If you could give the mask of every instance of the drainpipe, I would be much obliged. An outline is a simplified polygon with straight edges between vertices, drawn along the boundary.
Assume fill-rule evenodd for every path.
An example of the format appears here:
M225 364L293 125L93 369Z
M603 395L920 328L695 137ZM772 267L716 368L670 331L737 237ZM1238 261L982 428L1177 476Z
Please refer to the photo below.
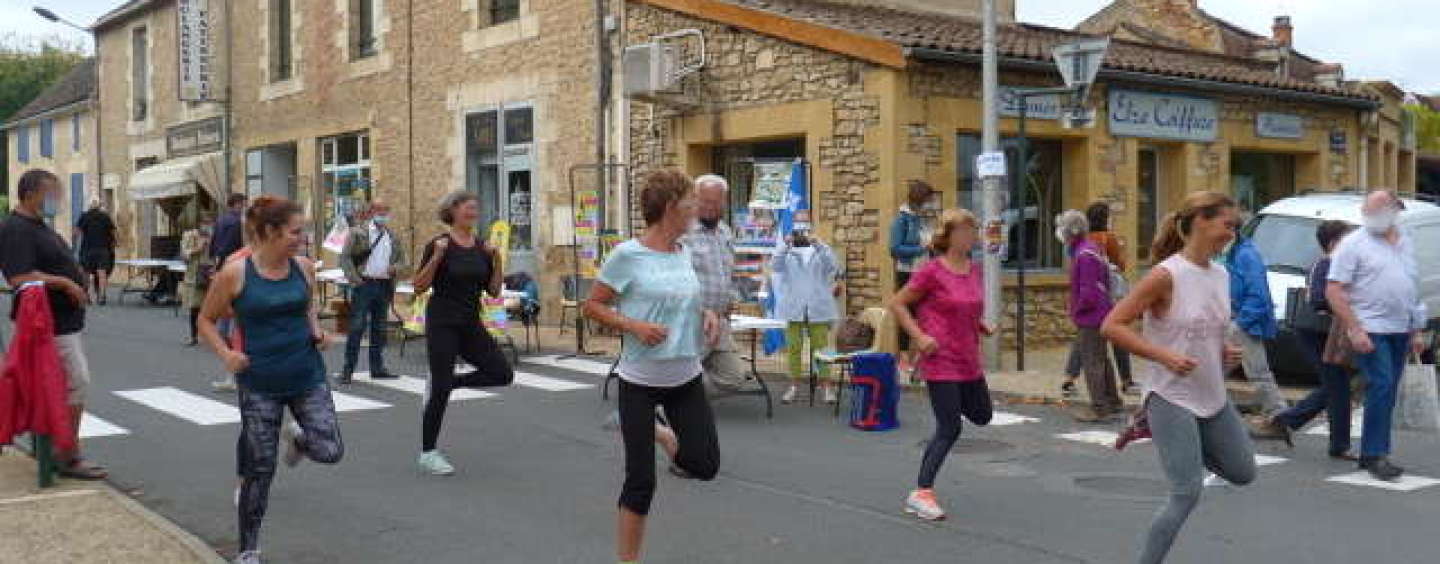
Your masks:
M407 35L406 64L407 142L408 151L407 162L407 192L409 227L409 237L412 247L416 243L417 222L415 213L414 144L414 76L413 72L414 38L413 28L414 21L413 0L406 0L406 27Z
M232 103L234 74L233 65L233 54L232 11L231 2L225 2L225 20L224 31L225 37L226 79L225 92L223 104L224 112L223 124L224 130L222 138L224 166L223 171L225 188L224 193L228 194L234 191L233 180L233 132L234 128ZM218 208L224 209L226 202L216 202Z
M597 104L595 117L596 163L600 165L598 169L599 190L600 194L599 227L603 229L608 211L606 204L610 195L608 189L607 145L606 108L609 98L610 86L608 82L609 68L607 34L605 22L606 8L605 0L594 0L596 37L596 54L597 58L596 75Z

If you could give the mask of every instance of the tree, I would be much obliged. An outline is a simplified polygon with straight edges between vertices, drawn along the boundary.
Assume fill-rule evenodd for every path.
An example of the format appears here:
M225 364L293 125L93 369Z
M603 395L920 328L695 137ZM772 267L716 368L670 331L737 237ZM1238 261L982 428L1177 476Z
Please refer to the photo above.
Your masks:
M1419 152L1440 154L1440 113L1422 104L1418 104L1407 107L1414 114L1416 142Z
M7 122L11 117L48 87L67 73L85 57L83 46L57 37L42 38L22 36L12 33L0 37L0 123ZM0 164L0 183L5 189L0 191L8 193L10 183L7 167ZM8 141L0 144L0 163L8 163Z

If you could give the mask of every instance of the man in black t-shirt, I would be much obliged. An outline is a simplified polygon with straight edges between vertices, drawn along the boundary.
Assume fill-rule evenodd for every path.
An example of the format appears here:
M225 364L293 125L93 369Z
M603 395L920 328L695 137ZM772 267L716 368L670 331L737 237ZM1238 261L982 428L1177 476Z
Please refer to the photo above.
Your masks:
M61 192L59 179L51 172L35 169L20 176L17 193L18 203L10 216L0 223L0 272L5 273L12 288L29 282L42 282L47 290L55 328L55 342L66 377L72 427L76 434L76 448L70 452L56 452L55 457L62 476L80 479L102 479L107 476L103 468L89 463L80 456L78 432L84 409L85 390L91 380L80 337L84 324L84 309L88 302L80 266L74 259L69 245L43 221L42 215L47 215L46 199L58 199ZM16 298L12 318L19 309L21 299Z
M106 292L109 275L113 272L115 259L116 227L110 216L101 206L101 201L97 198L91 201L89 209L78 218L72 240L79 239L81 264L86 274L84 284L88 289L92 283L98 303L103 306L106 302Z

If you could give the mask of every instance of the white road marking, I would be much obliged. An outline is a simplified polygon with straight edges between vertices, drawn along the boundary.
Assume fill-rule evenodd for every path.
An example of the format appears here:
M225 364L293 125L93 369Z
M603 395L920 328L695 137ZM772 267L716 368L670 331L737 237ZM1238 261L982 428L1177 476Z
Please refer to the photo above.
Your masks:
M98 417L94 416L89 413L85 413L82 418L79 436L86 439L110 436L125 435L129 434L128 430L118 426Z
M394 379L372 379L368 372L357 372L352 375L356 382L362 382L417 395L424 397L427 386L427 380L409 376L400 376ZM455 388L450 396L450 402L494 397L496 394L486 391L464 388Z
M1363 418L1364 412L1363 408L1358 408L1353 411L1351 422L1351 437L1355 439L1362 439ZM1307 435L1322 436L1329 437L1329 425L1328 421L1322 421L1311 426L1308 430L1303 432Z
M1259 467L1274 465L1286 462L1289 459L1261 454L1255 454L1255 464ZM1208 473L1203 485L1208 487L1213 486L1227 485L1229 483L1212 473Z
M1395 491L1407 492L1429 487L1440 484L1440 480L1421 476L1405 475L1393 482L1388 482L1375 479L1366 471L1359 471L1353 473L1336 476L1327 479L1326 481L1361 486L1365 486Z
M577 358L562 358L552 355L550 356L524 357L521 359L522 363L530 363L592 374L592 375L605 376L609 374L611 363Z
M1006 412L994 412L989 423L990 426L1004 426L1036 422L1041 421L1037 418Z
M1099 445L1113 448L1115 441L1118 437L1118 433L1107 431L1101 431L1090 430L1056 435L1062 439L1084 443ZM1151 440L1147 438L1130 442L1131 445L1147 443Z
M390 404L332 390L332 397L336 412L342 412L383 409L392 406Z
M514 381L516 385L548 391L557 392L569 391L594 388L592 384L584 384L567 380L516 371Z
M168 386L147 389L113 392L119 396L151 408L194 423L205 426L240 422L239 411L234 407L224 403Z

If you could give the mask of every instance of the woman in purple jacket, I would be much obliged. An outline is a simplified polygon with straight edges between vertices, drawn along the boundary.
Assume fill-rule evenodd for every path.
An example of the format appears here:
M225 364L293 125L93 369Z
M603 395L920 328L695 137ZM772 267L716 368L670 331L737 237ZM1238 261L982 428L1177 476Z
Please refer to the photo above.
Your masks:
M1100 332L1101 325L1113 306L1109 296L1109 263L1104 257L1104 251L1088 239L1088 222L1084 214L1077 210L1069 210L1056 217L1056 235L1065 246L1072 259L1069 308L1071 317L1078 330L1077 347L1081 358L1091 405L1075 414L1076 419L1083 422L1098 422L1120 413L1123 405L1118 393L1114 373L1109 360L1106 342Z

